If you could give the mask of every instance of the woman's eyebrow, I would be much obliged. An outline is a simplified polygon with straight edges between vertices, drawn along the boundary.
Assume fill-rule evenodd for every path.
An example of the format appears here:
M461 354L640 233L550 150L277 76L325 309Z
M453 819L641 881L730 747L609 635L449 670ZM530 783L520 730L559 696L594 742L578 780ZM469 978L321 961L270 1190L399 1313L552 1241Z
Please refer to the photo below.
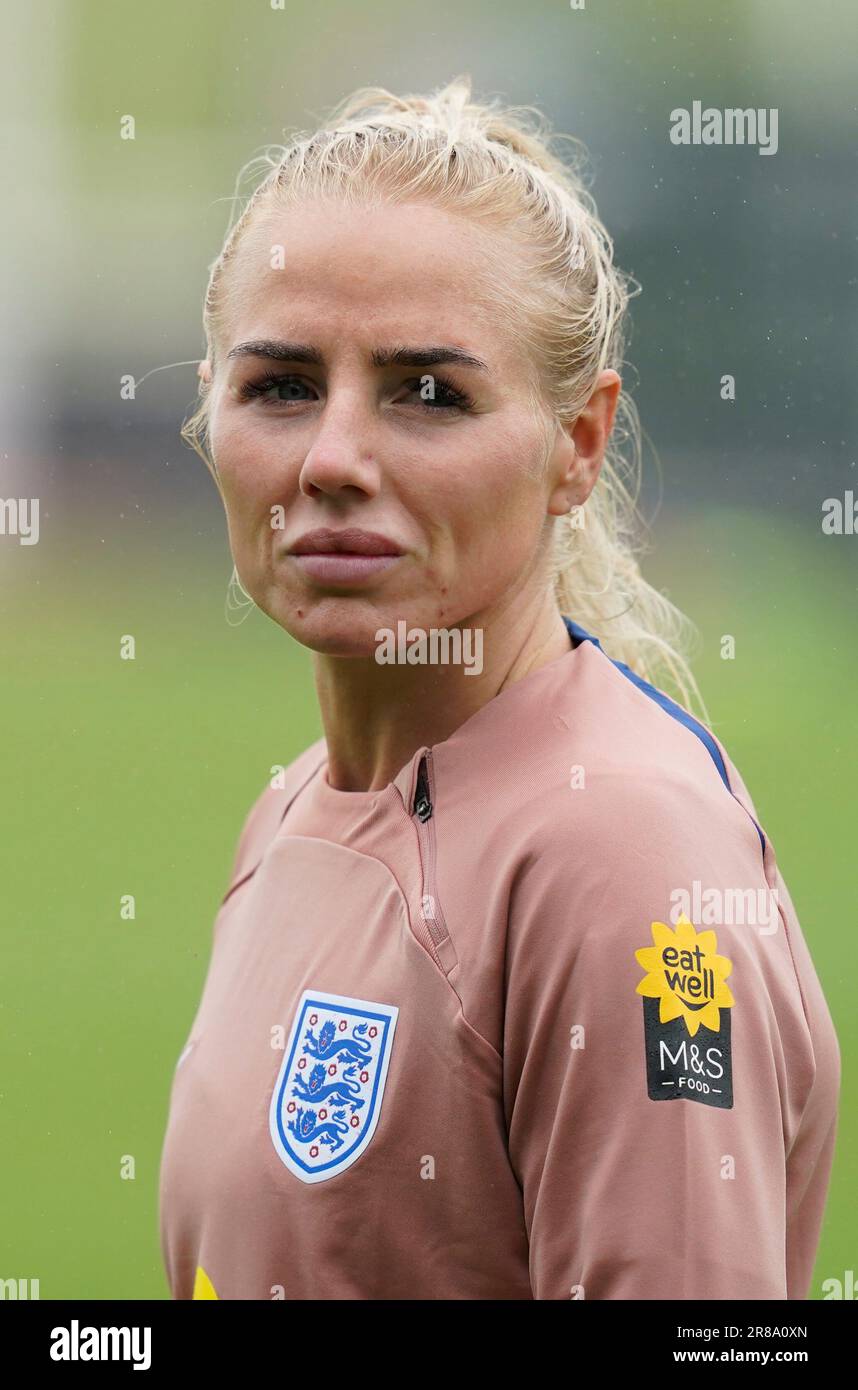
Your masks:
M411 348L403 347L374 349L372 353L372 364L377 367L392 365L424 367L446 363L453 363L485 371L489 370L488 364L477 356L454 346L439 345L422 348ZM283 361L293 361L316 365L324 365L323 355L310 345L294 342L264 339L250 341L236 345L227 354L228 359L250 356L268 358Z
M486 362L465 350L451 346L441 345L416 349L404 347L389 349L374 349L372 355L373 366L384 367L391 364L417 367L451 363L468 366L485 371L490 370Z

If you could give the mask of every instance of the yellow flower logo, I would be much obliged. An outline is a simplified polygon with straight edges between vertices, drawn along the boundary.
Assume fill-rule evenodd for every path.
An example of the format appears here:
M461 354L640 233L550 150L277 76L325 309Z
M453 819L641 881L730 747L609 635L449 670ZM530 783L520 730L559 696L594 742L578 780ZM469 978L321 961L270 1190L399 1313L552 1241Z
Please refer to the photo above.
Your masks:
M636 962L648 973L635 989L639 995L660 1000L659 1022L667 1023L679 1017L683 1018L690 1036L695 1037L701 1025L715 1032L720 1031L720 1009L734 1006L733 996L724 982L732 969L731 960L717 954L716 933L711 929L699 932L684 914L680 914L675 931L667 924L657 921L650 924L654 945L635 951Z
M217 1300L218 1296L211 1281L203 1268L199 1265L196 1270L195 1281L192 1300Z

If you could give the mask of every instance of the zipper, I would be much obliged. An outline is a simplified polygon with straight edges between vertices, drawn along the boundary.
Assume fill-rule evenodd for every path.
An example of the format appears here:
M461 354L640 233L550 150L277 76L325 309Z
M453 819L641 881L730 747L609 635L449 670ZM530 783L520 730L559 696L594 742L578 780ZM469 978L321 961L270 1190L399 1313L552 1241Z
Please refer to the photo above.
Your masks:
M451 966L444 967L437 952L438 945L450 936L437 895L435 882L436 858L434 787L431 749L420 757L412 813L416 823L423 876L422 919L426 926L429 938L428 945L433 958L445 974Z
M428 780L427 761L427 755L423 755L420 760L413 809L421 823L425 823L433 814L433 808Z

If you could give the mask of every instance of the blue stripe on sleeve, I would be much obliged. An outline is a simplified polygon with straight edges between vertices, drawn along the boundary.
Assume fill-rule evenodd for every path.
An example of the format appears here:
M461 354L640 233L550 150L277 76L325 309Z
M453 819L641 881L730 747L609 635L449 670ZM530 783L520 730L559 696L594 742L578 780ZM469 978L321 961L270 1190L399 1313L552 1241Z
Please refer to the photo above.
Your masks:
M733 795L724 761L719 748L708 730L687 711L636 673L626 664L608 657L612 664L628 678L634 685L651 699L670 716L690 730L705 746L726 788ZM590 641L602 652L601 642L564 614L564 622L576 648L581 642ZM763 853L765 853L766 842L762 831L755 819L751 817L760 839Z

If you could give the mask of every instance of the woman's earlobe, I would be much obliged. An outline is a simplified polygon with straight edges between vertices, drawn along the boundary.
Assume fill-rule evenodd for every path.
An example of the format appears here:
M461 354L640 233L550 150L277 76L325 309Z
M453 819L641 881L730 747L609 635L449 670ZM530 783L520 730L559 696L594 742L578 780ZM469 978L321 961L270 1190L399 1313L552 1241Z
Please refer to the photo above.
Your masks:
M206 384L210 384L212 379L211 363L207 358L200 361L198 368L198 376L200 380Z

